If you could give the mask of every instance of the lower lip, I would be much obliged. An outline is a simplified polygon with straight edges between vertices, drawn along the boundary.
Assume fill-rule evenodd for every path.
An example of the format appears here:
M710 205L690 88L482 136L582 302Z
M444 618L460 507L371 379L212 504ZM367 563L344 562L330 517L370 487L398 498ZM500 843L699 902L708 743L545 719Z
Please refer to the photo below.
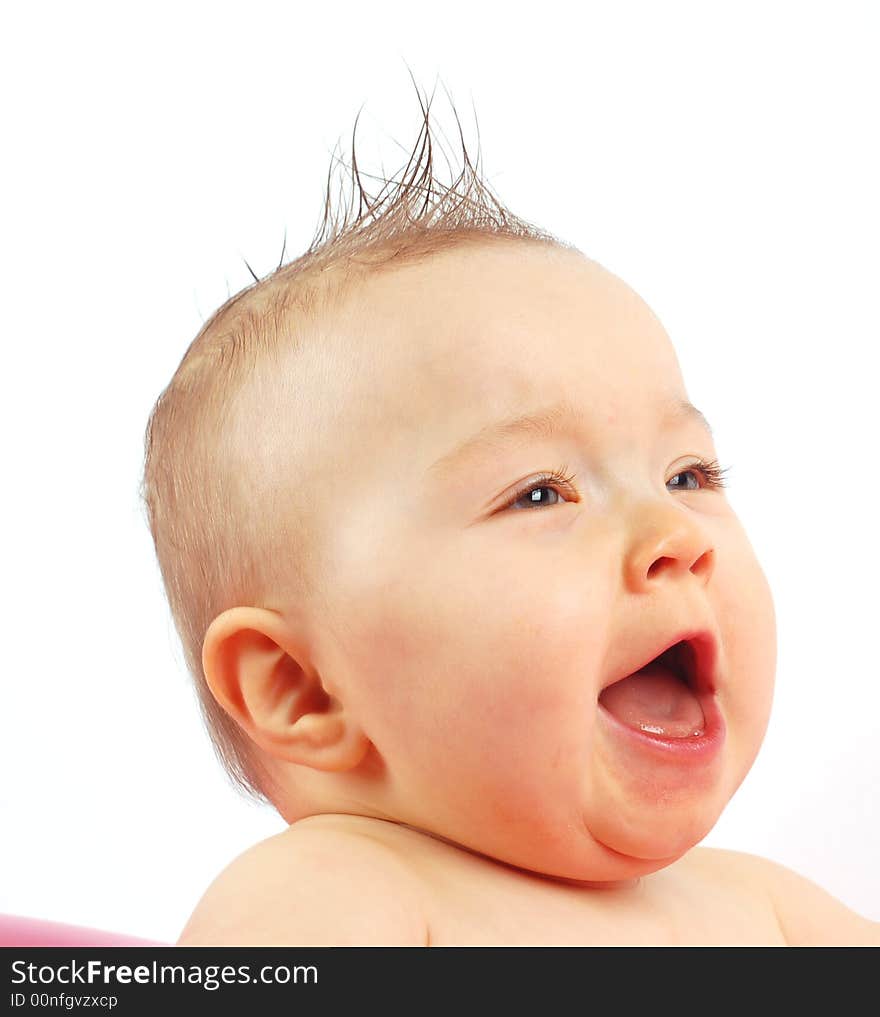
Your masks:
M653 755L655 759L695 766L708 764L718 756L725 740L726 728L713 692L702 692L697 696L704 715L705 727L702 734L680 738L673 738L631 727L621 722L598 702L600 714L616 738L626 745Z

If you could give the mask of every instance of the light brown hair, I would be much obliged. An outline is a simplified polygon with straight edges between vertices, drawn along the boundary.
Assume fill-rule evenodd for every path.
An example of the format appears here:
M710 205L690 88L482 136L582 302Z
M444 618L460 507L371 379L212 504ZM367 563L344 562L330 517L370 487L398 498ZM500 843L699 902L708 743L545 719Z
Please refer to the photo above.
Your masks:
M340 189L339 210L330 201L335 158L328 173L322 220L306 252L261 279L249 268L255 282L228 300L205 322L151 411L146 431L142 498L173 620L197 691L201 711L217 756L235 786L257 801L271 801L273 783L252 742L212 696L202 668L202 644L209 625L216 616L235 605L263 606L280 585L299 598L312 598L319 590L320 563L310 535L306 504L291 514L290 499L285 499L284 526L273 528L279 496L290 480L269 481L260 448L267 442L266 424L241 411L248 395L274 383L272 369L284 353L286 366L294 362L297 346L307 342L306 326L320 320L347 289L366 274L416 260L469 241L519 240L568 246L507 210L481 178L479 144L476 165L471 162L452 99L462 149L463 169L450 186L439 182L434 173L434 147L439 145L430 118L431 99L424 99L416 86L423 118L418 137L405 168L383 183L376 195L368 192L356 157L357 118L352 133L350 177L352 200Z

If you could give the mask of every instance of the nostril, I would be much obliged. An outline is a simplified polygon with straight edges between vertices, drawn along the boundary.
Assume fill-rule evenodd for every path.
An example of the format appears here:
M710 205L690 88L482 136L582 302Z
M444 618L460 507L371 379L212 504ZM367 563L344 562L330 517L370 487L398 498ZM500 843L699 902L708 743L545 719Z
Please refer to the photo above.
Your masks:
M647 574L648 578L653 578L656 572L663 568L665 563L674 563L675 559L666 556L662 556L654 561L648 570Z

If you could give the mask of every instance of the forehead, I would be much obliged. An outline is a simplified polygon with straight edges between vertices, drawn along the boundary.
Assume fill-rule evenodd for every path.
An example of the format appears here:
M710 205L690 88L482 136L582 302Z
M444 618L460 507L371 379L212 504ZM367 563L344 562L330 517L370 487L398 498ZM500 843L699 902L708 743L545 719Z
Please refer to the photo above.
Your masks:
M583 398L586 389L603 392L609 406L665 388L657 394L668 400L680 379L675 353L661 324L637 294L613 274L574 250L530 242L507 241L453 249L431 257L425 262L378 275L360 286L349 310L364 343L361 379L375 400L387 408L420 405L445 393L453 403L505 415L532 399L569 395L573 402ZM572 389L568 394L558 391L559 385Z

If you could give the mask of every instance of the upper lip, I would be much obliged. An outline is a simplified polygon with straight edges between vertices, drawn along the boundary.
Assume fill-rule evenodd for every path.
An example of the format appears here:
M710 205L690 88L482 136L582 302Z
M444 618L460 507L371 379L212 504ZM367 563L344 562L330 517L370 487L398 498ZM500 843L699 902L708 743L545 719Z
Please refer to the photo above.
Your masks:
M664 640L650 656L645 657L632 669L611 679L603 685L603 689L634 674L673 647L678 647L676 658L689 685L696 693L715 692L718 680L718 661L719 655L717 638L709 628L686 630Z

